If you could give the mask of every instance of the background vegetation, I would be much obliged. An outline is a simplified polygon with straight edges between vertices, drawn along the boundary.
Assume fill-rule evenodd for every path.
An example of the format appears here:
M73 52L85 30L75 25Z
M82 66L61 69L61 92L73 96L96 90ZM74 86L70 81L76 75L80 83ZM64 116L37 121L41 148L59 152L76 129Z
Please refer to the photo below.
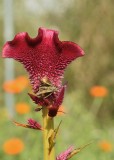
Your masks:
M24 0L16 1L13 0L13 7L14 29L15 34L24 31L28 32L30 36L35 37L37 33L37 29L42 26L45 27L59 30L59 38L62 40L69 40L78 43L84 50L86 54L83 58L80 58L73 62L66 70L64 81L68 81L68 85L63 105L68 113L63 116L58 116L55 123L58 124L60 119L64 119L62 125L56 146L56 150L57 154L64 150L72 144L78 147L92 140L95 140L93 144L87 148L76 157L72 158L73 160L78 159L83 160L88 159L97 160L95 159L104 160L112 160L114 156L114 89L113 85L114 81L114 65L113 61L114 57L114 33L113 29L114 23L113 17L114 17L114 0L82 0L57 0ZM41 133L35 132L34 131L16 127L10 121L4 101L4 95L5 91L3 90L4 76L4 60L0 57L0 104L1 102L0 111L0 159L7 160L12 160L17 159L22 160L42 159L42 148ZM18 155L9 155L3 151L3 146L4 142L13 137L17 137L22 139L25 145L24 151ZM108 95L100 98L92 96L90 93L90 88L97 85L104 86L108 90ZM31 107L31 110L34 110L34 104L29 99L27 95L28 89L15 95L15 103L24 102L28 103ZM4 21L4 15L3 0L0 0L0 52L2 49L3 43ZM33 112L28 114L21 115L16 112L14 118L23 123L29 116L38 118L40 122L40 116ZM20 63L15 62L15 77L22 75L28 76ZM107 142L111 149L105 149L99 145L103 141Z

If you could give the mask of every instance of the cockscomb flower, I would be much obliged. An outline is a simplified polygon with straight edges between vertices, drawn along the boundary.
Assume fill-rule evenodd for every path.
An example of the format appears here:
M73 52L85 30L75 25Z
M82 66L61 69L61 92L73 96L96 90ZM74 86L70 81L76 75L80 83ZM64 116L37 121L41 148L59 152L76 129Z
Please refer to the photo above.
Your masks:
M58 38L58 32L56 31L43 28L40 28L38 34L36 38L30 38L28 34L29 33L24 32L17 34L13 40L8 42L4 45L3 50L2 56L5 58L13 58L18 61L22 63L29 73L31 82L35 93L37 93L38 89L39 89L40 81L43 77L47 77L51 82L53 85L57 86L61 86L61 79L63 75L64 70L70 62L78 57L82 56L84 55L84 51L76 44L72 42L62 41L61 42Z
M37 38L30 38L28 34L29 33L24 32L17 34L13 40L6 43L3 48L2 56L5 58L13 58L18 61L22 63L28 72L33 89L33 91L36 95L35 99L35 103L39 104L46 103L47 106L48 102L51 109L51 112L49 109L50 115L52 117L56 115L57 114L58 106L60 103L58 100L62 101L62 97L61 99L60 96L64 97L64 86L62 86L62 80L65 68L67 67L70 62L79 57L84 55L84 51L76 44L72 42L64 41L60 41L58 37L58 32L54 30L44 29L46 28L40 28L36 37ZM30 95L30 96L33 100L34 95ZM63 94L62 96L61 93ZM53 114L52 112L53 109Z
M79 57L84 55L84 51L76 44L72 42L64 41L60 41L58 37L58 32L54 30L44 29L46 28L39 28L38 34L35 38L31 38L28 33L24 32L17 34L12 41L7 41L3 48L2 57L7 58L12 58L22 63L29 74L30 81L33 89L33 93L28 93L29 97L39 106L34 110L38 111L42 110L43 127L36 121L32 119L28 120L27 124L23 124L13 121L15 125L27 128L31 128L37 130L42 130L43 132L44 160L55 160L55 154L54 147L56 143L56 136L58 132L61 122L55 130L54 125L54 117L56 116L63 101L66 84L62 85L62 80L66 67L75 59ZM67 160L76 154L80 152L85 146L80 148L75 149L71 146L64 152L57 156L56 160Z

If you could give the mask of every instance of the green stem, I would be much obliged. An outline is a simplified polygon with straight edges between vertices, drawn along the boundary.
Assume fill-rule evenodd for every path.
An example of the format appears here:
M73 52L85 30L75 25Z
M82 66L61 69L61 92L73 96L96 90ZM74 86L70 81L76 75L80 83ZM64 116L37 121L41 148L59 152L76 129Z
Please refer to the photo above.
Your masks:
M43 122L43 126L44 130L43 133L43 137L44 151L44 160L55 160L55 154L54 145L50 153L49 152L49 138L52 133L54 130L54 122L53 118L49 117L48 114L48 109L45 107L44 106L42 110Z
M91 111L94 115L95 117L97 115L99 111L101 106L104 99L102 98L95 98L93 101L91 108Z

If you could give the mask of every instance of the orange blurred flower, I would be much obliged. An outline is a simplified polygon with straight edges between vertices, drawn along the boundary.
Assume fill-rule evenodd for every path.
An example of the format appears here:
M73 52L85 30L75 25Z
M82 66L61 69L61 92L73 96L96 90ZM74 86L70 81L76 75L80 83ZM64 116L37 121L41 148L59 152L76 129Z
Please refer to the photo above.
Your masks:
M16 83L18 83L18 85L21 89L22 87L22 90L26 88L28 86L29 82L28 78L24 76L18 76L20 77L16 78Z
M21 77L17 77L16 79L5 82L4 81L3 88L4 90L9 93L19 93L25 89L28 85L29 83L28 79L24 76L19 76Z
M100 86L93 86L90 90L90 94L94 97L104 97L108 95L108 91L106 87Z
M101 141L99 144L100 149L105 152L111 152L112 150L112 146L111 142L104 140L105 141Z
M30 112L30 106L26 103L22 102L24 103L17 103L15 109L17 113L21 114L25 114L29 112Z
M57 114L58 115L64 115L66 113L65 110L64 106L60 106L58 111Z
M24 148L24 144L22 140L18 138L14 138L7 140L3 145L3 149L5 153L12 155L14 155L18 154L22 152Z

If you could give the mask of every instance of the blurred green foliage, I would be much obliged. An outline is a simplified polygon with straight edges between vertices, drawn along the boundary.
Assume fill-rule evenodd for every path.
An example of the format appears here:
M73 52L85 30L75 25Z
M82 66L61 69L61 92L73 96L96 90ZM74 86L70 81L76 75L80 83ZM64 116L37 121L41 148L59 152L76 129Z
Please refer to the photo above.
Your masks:
M67 109L68 107L68 114L63 119L62 128L58 137L57 148L57 153L59 153L70 145L73 144L79 146L89 142L92 139L98 140L77 156L77 159L84 160L84 159L101 160L109 160L114 158L114 153L105 153L100 150L97 145L97 141L100 139L109 139L114 146L114 137L113 135L114 129L113 125L114 121L114 89L113 85L114 81L114 65L113 61L114 57L114 33L113 29L114 23L113 17L114 17L114 0L82 0L84 1L76 0L57 0L59 1L51 0L25 0L15 1L13 0L13 10L15 34L19 32L28 32L30 36L35 37L37 33L37 30L40 26L59 30L59 36L60 40L67 40L76 42L83 48L86 54L84 57L78 59L71 64L66 71L64 81L68 81L68 85L64 104ZM18 157L19 160L23 160L42 159L42 150L41 133L26 130L19 128L15 128L4 115L0 122L0 126L2 126L2 130L0 134L0 145L8 138L13 136L22 137L26 145L26 148L24 153ZM90 96L89 92L90 88L95 85L101 85L106 86L109 92L109 96L105 98L97 115L95 116L90 111L94 98ZM4 15L3 0L0 3L0 51L4 43L3 37L4 27ZM0 58L0 94L1 112L4 111L3 91L2 87L3 81L4 83L3 59ZM27 74L20 63L15 62L15 76ZM0 156L4 160L12 160L18 158L5 155L1 149ZM23 99L24 93L16 96L16 102ZM16 118L23 122L26 117L16 115ZM26 95L24 101L28 101L29 97Z
M110 160L114 158L114 155L113 150L110 152L104 152L99 146L99 142L103 140L106 140L110 142L113 147L114 141L114 135L113 137L114 128L109 124L105 126L98 124L95 117L92 112L88 112L84 105L83 106L80 102L80 95L76 94L76 95L72 93L73 94L67 94L66 99L64 102L64 105L66 109L66 114L62 116L57 116L55 120L55 126L57 127L61 119L62 119L62 123L57 137L56 148L56 155L67 149L69 146L73 145L77 148L93 140L93 143L83 150L77 155L72 158L72 160L78 159L83 160L87 159L97 160L95 159L104 160ZM31 159L38 160L36 159L42 160L43 151L42 140L42 135L41 131L35 131L31 129L27 129L19 127L14 126L10 119L8 119L6 110L4 109L3 109L1 114L0 115L1 118L0 125L2 128L0 135L0 140L1 146L7 140L11 138L16 137L21 138L25 145L25 148L23 152L16 156L12 156L6 154L5 155L1 147L0 153L0 157L4 160L13 160L17 159L22 160L22 159L29 160L33 160ZM22 123L26 123L26 120L31 117L37 120L41 123L41 112L37 113L31 112L31 113L24 115L19 115L17 112L14 118L19 122ZM31 106L33 107L31 103L30 101Z

